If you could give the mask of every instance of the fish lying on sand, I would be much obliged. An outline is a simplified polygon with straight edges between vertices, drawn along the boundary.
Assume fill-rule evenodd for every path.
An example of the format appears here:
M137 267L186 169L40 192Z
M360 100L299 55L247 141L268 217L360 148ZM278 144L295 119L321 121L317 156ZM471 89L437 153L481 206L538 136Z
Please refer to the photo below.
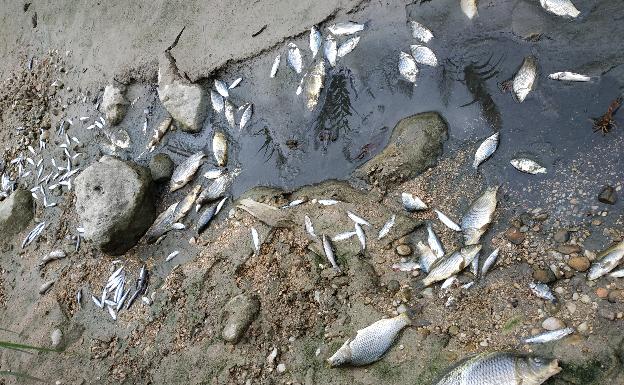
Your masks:
M556 330L544 332L528 338L524 339L523 342L527 344L537 344L550 342L559 340L575 332L574 328L564 328Z
M420 265L422 269L425 273L429 273L430 269L441 257L438 257L430 247L430 246L426 245L422 242L418 242L416 246L417 250L420 255Z
M300 51L298 47L293 43L288 43L288 54L287 59L289 64L294 71L298 74L302 73L303 65L302 56Z
M281 59L281 55L278 54L275 58L272 65L270 73L270 78L274 78L277 73L280 63Z
M486 274L489 270L495 263L498 257L501 248L497 248L487 257L482 266L481 271L481 277L485 276Z
M423 210L426 210L428 207L420 198L410 193L403 192L401 195L403 205L406 211L411 212Z
M547 300L553 303L555 303L558 301L552 292L549 286L543 283L530 283L529 286L530 289L533 294L542 299Z
M325 40L324 45L324 51L325 57L329 63L330 67L334 67L336 65L337 53L337 44L335 39L332 35L328 35Z
M378 236L378 240L383 238L388 235L388 234L393 226L394 226L396 218L396 215L392 215L390 219L387 221L379 232Z
M436 213L440 221L451 230L459 232L461 229L459 225L439 210L434 210Z
M322 241L325 254L326 257L332 266L335 271L340 272L341 270L339 266L337 264L335 258L333 247L329 238L325 235L322 236Z
M615 269L624 259L624 241L622 241L597 254L595 262L591 266L587 276L588 280L594 280L601 277Z
M436 282L444 280L460 272L470 265L482 248L480 245L472 245L455 252L449 256L441 259L432 266L427 276L423 280L423 285L428 286Z
M510 161L513 167L520 171L531 174L543 174L548 173L546 169L538 163L530 159L526 158L517 158Z
M428 236L428 240L427 240L429 247L433 252L437 258L442 258L445 254L444 247L434 231L432 225L429 223L427 226Z
M461 222L461 226L464 238L465 245L473 245L479 243L481 237L485 232L492 221L497 204L497 199L496 197L499 186L489 188L478 198L473 202L466 213L463 217Z

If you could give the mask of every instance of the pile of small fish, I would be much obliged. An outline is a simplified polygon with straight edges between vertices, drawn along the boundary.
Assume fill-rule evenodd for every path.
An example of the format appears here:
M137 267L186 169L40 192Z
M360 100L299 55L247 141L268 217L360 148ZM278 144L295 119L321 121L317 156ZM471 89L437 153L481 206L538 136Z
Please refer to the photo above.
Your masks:
M234 128L238 125L236 123L237 119L235 115L240 114L238 121L239 130L244 129L250 121L253 114L253 104L249 102L242 103L238 108L230 97L230 91L238 86L243 79L239 77L229 85L224 81L217 79L214 80L214 90L210 90L211 103L214 111L219 114L223 112L230 128Z
M420 44L410 45L411 54L401 51L399 55L399 62L398 66L400 75L407 81L413 83L415 87L419 71L417 64L420 64L435 67L438 65L438 60L434 52L427 46ZM409 23L412 33L413 38L419 40L421 43L426 44L433 38L433 33L426 27L420 23L415 21L410 21Z
M128 296L132 290L131 287L126 288L126 274L123 265L114 271L109 277L100 297L96 297L92 295L92 300L97 307L102 308L106 307L109 314L113 320L116 320L119 312L125 307L126 311L130 308L138 296L146 293L148 284L148 271L144 265L141 269L139 275L134 286L134 292L128 299ZM81 300L81 290L77 294L77 301L80 306ZM151 301L146 297L142 300L148 305Z
M541 6L547 11L555 15L563 17L575 18L579 16L580 12L570 0L540 0ZM478 15L478 0L460 0L460 6L463 13L468 19L472 19Z

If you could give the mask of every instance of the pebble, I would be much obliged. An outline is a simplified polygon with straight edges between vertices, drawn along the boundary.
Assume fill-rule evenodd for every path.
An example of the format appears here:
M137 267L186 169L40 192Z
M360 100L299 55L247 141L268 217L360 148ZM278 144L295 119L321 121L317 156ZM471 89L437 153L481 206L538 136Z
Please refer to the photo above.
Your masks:
M568 231L564 229L560 229L556 231L554 235L554 240L559 243L564 243L570 240L570 235Z
M515 227L511 227L504 234L507 239L514 244L518 245L522 243L526 237L525 234Z
M399 291L400 287L400 285L398 281L396 280L390 280L387 285L387 287L390 292L395 293Z
M459 332L459 327L455 325L451 325L448 330L448 333L453 336L457 335Z
M601 317L612 321L613 320L617 317L616 316L615 312L612 311L607 309L600 309L598 313Z
M566 307L568 311L570 314L574 314L576 312L577 306L576 304L572 302L568 302L567 304L566 302Z
M556 330L563 328L565 328L565 324L560 320L554 317L550 317L545 319L542 323L542 328L549 331Z
M601 203L609 204L612 205L616 203L617 199L617 195L615 189L611 186L607 185L603 187L603 188L599 194L598 199Z
M624 291L622 290L612 290L608 295L608 301L612 303L616 303L616 302L624 300Z
M596 295L600 298L607 298L609 294L609 292L607 289L603 288L598 288L596 291Z
M400 244L402 245L397 246L395 251L396 251L397 254L401 256L407 256L411 254L412 252L412 250L410 246L405 244Z
M579 324L577 328L578 332L583 333L588 331L588 326L587 322L582 322L584 323Z
M581 256L577 257L573 257L569 259L568 264L571 268L579 272L583 272L588 270L590 266L590 262L588 258L584 256Z
M584 303L589 304L591 301L590 297L586 294L581 294L580 297L580 301Z
M284 363L281 363L277 365L277 369L278 373L284 373L286 371L286 367Z
M562 244L564 245L560 245L555 249L559 252L563 254L568 255L575 253L579 253L583 250L580 246L572 244Z
M534 280L535 280L542 283L546 283L546 284L554 282L556 278L554 274L551 270L547 269L538 269L533 272L533 276Z
M171 177L175 166L169 155L163 153L159 153L152 158L149 163L149 167L151 172L152 178L155 182L160 183L168 181Z
M59 346L61 342L62 337L62 333L60 329L56 328L58 329L53 330L51 334L52 347L55 348Z

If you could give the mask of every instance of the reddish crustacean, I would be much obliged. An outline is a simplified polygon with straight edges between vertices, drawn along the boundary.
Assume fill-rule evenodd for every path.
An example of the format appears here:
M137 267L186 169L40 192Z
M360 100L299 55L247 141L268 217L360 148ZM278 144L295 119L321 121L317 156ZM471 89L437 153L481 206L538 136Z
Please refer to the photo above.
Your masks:
M596 132L601 131L605 135L617 126L613 118L614 115L622 104L622 97L618 97L610 104L608 109L606 113L597 119L593 119L593 131Z

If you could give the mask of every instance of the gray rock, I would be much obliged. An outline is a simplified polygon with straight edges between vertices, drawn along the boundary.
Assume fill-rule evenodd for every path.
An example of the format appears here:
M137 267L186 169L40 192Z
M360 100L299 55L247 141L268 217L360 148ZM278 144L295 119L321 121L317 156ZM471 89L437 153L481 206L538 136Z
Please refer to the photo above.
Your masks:
M560 229L556 231L554 235L554 240L559 243L563 243L567 242L570 238L570 235L568 231L564 229Z
M6 240L25 229L32 219L33 217L33 207L32 196L30 192L23 190L16 190L6 199L0 203L0 240Z
M617 197L616 190L611 186L606 185L608 186L604 186L600 193L598 197L598 200L602 203L613 205L617 202Z
M161 59L159 64L158 81L158 94L161 102L177 123L179 123L181 129L185 131L195 133L200 131L204 120L208 111L208 103L207 94L201 86L190 82L181 76L176 66L175 60L167 50Z
M371 183L386 187L397 184L414 177L435 164L442 153L444 141L448 138L447 124L437 112L426 112L402 119L395 127L387 147L376 156L357 169L354 174L359 178L364 179Z
M175 167L175 165L169 155L163 153L159 153L153 157L150 161L149 166L151 174L153 180L158 183L162 183L166 182L171 179L172 174Z
M58 347L60 345L63 335L61 330L57 328L58 329L53 330L51 334L51 339L53 349L54 348Z
M127 109L128 103L123 94L124 90L122 88L111 85L106 85L104 92L101 107L102 112L105 114L107 124L112 125L116 125L122 121Z
M247 329L256 317L260 308L260 301L254 296L249 296L244 294L240 294L232 298L225 306L223 312L223 318L225 319L222 336L225 341L235 344L240 340Z
M85 239L91 241L104 252L113 255L122 254L134 246L153 222L155 218L155 212L152 181L148 170L133 163L108 156L104 156L97 162L85 169L75 180L76 190L76 209L85 230Z

